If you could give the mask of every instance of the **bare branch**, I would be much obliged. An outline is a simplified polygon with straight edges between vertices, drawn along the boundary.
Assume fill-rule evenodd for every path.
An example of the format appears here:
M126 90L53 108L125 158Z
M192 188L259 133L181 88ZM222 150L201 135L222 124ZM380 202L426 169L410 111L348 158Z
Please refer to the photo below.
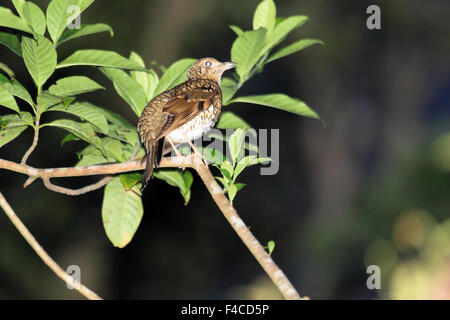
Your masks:
M50 178L44 178L42 179L44 184L48 189L53 191L56 192L61 193L72 196L75 196L87 193L101 188L113 180L113 176L108 176L93 184L77 189L71 189L58 186L55 185L50 182Z
M6 200L0 191L0 205L8 217L20 233L37 254L41 259L57 276L77 290L81 294L87 298L91 300L101 300L101 298L94 292L82 284L76 281L73 277L68 274L52 259L22 222L19 218Z

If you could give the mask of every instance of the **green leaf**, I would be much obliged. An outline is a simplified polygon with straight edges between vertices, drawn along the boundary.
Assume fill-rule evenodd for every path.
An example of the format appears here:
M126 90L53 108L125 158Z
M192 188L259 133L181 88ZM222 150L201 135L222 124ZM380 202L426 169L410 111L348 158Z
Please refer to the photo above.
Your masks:
M103 114L103 115L109 122L125 129L132 129L136 132L136 127L132 125L124 118L118 114L114 112L94 105L88 102L82 102L83 105L90 109L96 110Z
M45 32L46 28L46 21L45 16L41 9L37 5L32 2L23 2L22 13L19 12L21 16L25 19L27 23L33 31L35 33L42 36Z
M222 174L227 181L228 182L232 181L233 172L234 170L233 166L230 162L226 161L225 161L221 164L220 168L220 172L221 170Z
M233 177L233 181L235 181L239 174L246 168L250 166L271 161L273 160L269 158L259 158L255 155L250 155L241 159L237 164L235 168Z
M25 64L37 87L40 88L48 79L53 73L56 67L57 59L56 51L50 41L46 38L41 36L37 36L37 41L26 37L22 37L22 42L23 56Z
M276 12L276 8L275 3L271 0L265 0L260 2L255 11L253 19L253 29L256 30L261 27L266 28L268 35L272 31L275 25Z
M283 20L277 24L270 34L267 37L265 41L264 48L261 50L264 55L266 52L274 47L284 40L289 33L295 29L303 25L308 19L308 17L299 15L300 16L292 16Z
M39 107L39 114L41 114L45 112L48 108L62 103L62 99L51 94L46 91L43 91L38 94L37 99L37 104Z
M58 111L67 113L72 114L80 118L89 122L98 128L103 134L107 134L109 129L108 128L108 124L106 119L104 115L99 110L94 108L90 108L90 105L82 102L77 102L79 103L74 103L66 107L61 104L52 107L47 111Z
M237 191L239 191L247 185L244 183L235 183L235 185L237 189Z
M267 245L267 249L270 256L272 254L275 248L275 242L271 240L272 241L269 241Z
M0 86L8 91L14 96L19 98L25 101L31 106L34 108L34 103L30 95L26 89L16 80L9 81L9 79L8 78L7 82L1 82L0 80Z
M222 112L220 117L216 125L217 128L222 129L234 129L241 128L245 130L251 128L251 126L241 118L232 112L230 111L224 111L226 112Z
M147 103L147 98L142 87L130 76L124 71L119 69L107 68L101 68L100 70L112 81L116 90L121 97L126 101L137 116L140 116Z
M233 25L229 25L229 28L233 30L237 36L241 36L244 32L240 27Z
M48 6L46 11L47 21L47 27L51 38L55 45L68 24L80 14L89 6L95 1L93 0L52 0ZM78 10L72 10L76 8Z
M87 77L83 76L70 76L72 77L63 78L56 81L56 84L49 87L49 92L57 96L72 96L97 90L104 89L104 87Z
M20 116L16 114L6 115L0 116L0 148L13 140L19 136L28 126L26 121L22 120ZM28 113L24 113L23 112L24 116ZM31 117L29 113L27 114Z
M22 18L23 16L23 7L25 3L25 0L12 0L12 2L16 10L19 14Z
M111 158L113 158L119 162L123 162L122 143L119 141L115 139L109 137L101 138L106 157Z
M226 159L225 155L220 151L214 148L208 147L206 148L202 148L202 155L210 162L214 164L222 164Z
M131 190L126 190L120 178L116 176L105 188L102 210L102 217L105 230L108 237L114 246L122 248L128 244L132 239L141 221L143 214L143 206L141 197L138 186L134 186Z
M295 53L315 44L322 44L323 46L323 42L319 40L313 39L302 39L300 40L295 42L281 49L272 55L267 59L266 63L268 63L286 56Z
M4 130L0 129L0 148L2 147L16 138L28 127L26 126L18 126L20 127L16 127Z
M3 27L15 29L26 32L31 33L32 33L32 31L24 20L14 14L13 14L11 10L3 7L0 7L0 27Z
M229 143L230 155L234 165L237 162L239 154L240 154L242 149L243 149L243 145L245 138L245 132L243 129L239 128L237 129L236 129L234 133L230 136L229 141Z
M6 64L2 63L0 63L0 70L7 74L11 80L14 79L15 75L12 69L9 68Z
M221 81L223 105L227 105L229 100L232 98L237 91L237 83L232 79L227 77L223 77Z
M155 95L157 95L185 81L187 72L190 67L196 60L191 58L186 58L178 61L172 64L164 73L159 82L156 90Z
M72 120L64 119L60 119L52 122L41 125L41 128L48 126L56 127L64 129L85 141L93 145L98 149L103 151L103 146L100 138L96 134L90 124L86 123L79 123Z
M13 95L7 90L1 86L0 87L0 106L4 106L4 107L8 108L17 112L20 112L19 108L15 100Z
M19 39L17 35L5 32L0 32L0 44L3 45L8 48L17 55L21 57L22 57L22 50Z
M80 141L81 139L74 135L70 133L66 135L62 140L60 144L61 148L65 143L72 141Z
M148 72L132 71L130 73L134 80L141 85L145 93L147 98L147 103L154 97L156 88L157 88L159 82L159 78L154 70L150 69ZM134 52L131 52L130 56L130 60L134 61L143 67L145 67L144 61L141 56Z
M191 195L191 187L193 180L192 174L188 171L181 172L180 170L174 169L160 169L154 172L153 176L164 181L172 186L178 187L180 192L184 199L185 205L189 202Z
M146 71L146 69L141 67L138 63L129 60L125 58L117 53L112 51L100 50L87 49L85 50L79 50L73 53L73 54L57 65L57 68L62 68L80 65L95 66L117 68L137 70L142 71Z
M231 183L227 188L227 192L230 202L234 202L233 201L237 193L237 188L235 184Z
M133 189L131 188L142 181L142 173L135 172L133 173L121 174L120 177L120 179L125 189L128 190Z
M222 185L225 189L229 186L229 183L227 179L222 177L215 177L215 179L217 179Z
M266 36L266 31L263 27L257 30L247 31L242 35L237 38L234 42L231 49L231 58L233 62L237 63L236 70L237 73L240 77L241 84L250 71L253 67L258 61L261 56L261 50L263 49L265 36Z
M77 38L89 35L104 32L109 32L111 37L115 36L114 35L114 31L109 25L101 23L97 23L99 24L85 24L81 25L80 29L68 29L64 31L60 38L58 42L58 46L59 45L67 41Z
M304 116L313 118L320 119L317 113L311 109L302 101L298 99L290 97L284 94L268 94L264 95L260 95L240 97L233 99L229 104L239 102L257 104L272 107Z

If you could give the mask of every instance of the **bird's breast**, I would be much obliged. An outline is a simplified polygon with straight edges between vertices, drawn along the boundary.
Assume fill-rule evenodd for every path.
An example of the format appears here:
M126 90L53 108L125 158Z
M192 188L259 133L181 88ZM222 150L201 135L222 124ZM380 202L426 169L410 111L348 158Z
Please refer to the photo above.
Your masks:
M221 110L212 104L208 109L202 112L194 118L188 122L176 129L171 132L168 136L171 139L173 143L177 144L186 142L184 135L191 141L199 138L211 129L215 124L217 120Z

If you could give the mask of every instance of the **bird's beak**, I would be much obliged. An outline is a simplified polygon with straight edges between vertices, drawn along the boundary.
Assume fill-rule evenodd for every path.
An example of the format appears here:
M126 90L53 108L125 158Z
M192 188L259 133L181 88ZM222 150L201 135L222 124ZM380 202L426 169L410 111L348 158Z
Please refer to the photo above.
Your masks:
M230 62L225 62L223 63L222 63L220 67L223 71L231 69L235 67L236 65L236 63Z

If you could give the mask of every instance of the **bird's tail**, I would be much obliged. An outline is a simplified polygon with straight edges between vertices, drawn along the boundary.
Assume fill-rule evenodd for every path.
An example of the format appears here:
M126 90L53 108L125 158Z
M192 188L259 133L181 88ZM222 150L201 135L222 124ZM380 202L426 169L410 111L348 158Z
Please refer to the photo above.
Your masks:
M147 155L145 156L146 160L146 165L143 178L141 190L142 191L144 190L152 176L154 167L158 165L155 162L156 158L155 158L159 143L159 141L155 143L157 144L150 144L147 149Z

